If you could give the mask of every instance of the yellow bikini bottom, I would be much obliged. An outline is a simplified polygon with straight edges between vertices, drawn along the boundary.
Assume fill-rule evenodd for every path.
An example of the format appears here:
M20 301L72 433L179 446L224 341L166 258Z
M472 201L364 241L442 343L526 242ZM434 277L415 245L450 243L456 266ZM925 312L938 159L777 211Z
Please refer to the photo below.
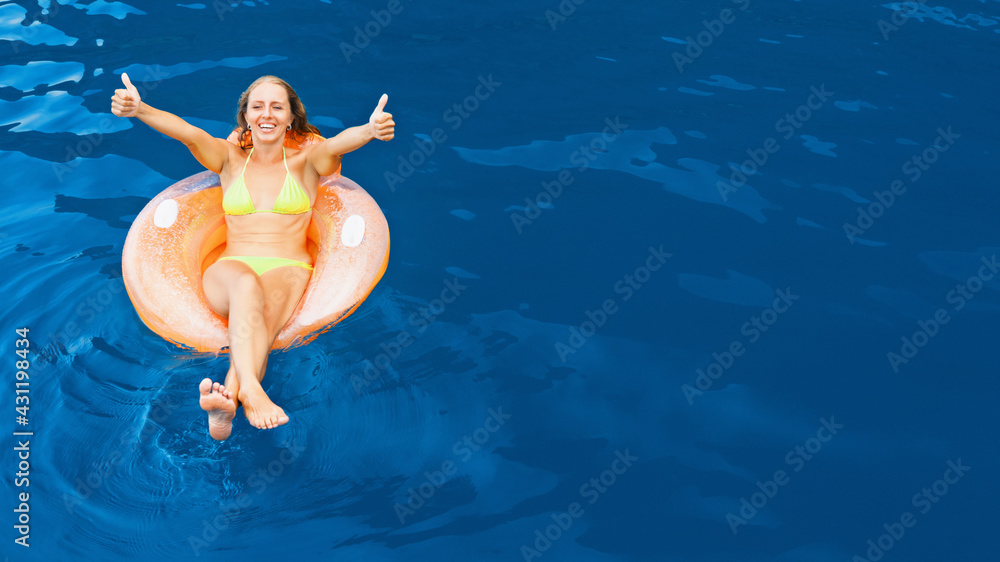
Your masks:
M286 266L297 266L313 271L313 266L304 262L288 259L276 257L246 256L228 256L219 258L219 260L234 260L242 262L248 266L259 276L275 268Z

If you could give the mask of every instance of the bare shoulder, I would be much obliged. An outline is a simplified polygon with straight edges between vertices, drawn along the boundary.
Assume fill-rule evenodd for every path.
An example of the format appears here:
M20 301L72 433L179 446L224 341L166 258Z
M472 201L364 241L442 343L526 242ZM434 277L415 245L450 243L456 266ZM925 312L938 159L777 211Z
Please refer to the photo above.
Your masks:
M305 169L315 174L317 178L332 175L339 173L341 166L342 155L338 154L333 154L329 149L329 145L324 143L330 140L319 137L314 144L303 147L302 152L305 154L308 165Z
M295 151L303 165L315 157L316 152L321 149L320 143L314 143L302 147L299 149L289 149Z
M244 149L230 141L221 139L216 139L227 145L227 157L219 174L221 183L224 188L227 188L232 181L233 177L233 170L239 170L243 163L247 158L249 154L249 149Z
M250 149L245 149L236 144L226 141L224 141L228 148L227 165L230 165L234 162L242 163L250 155Z
M292 148L286 148L286 152L289 168L293 174L303 179L302 185L311 191L317 189L319 176L316 172L314 167L309 164L311 154L317 145L311 144L298 149Z
M287 146L284 148L288 164L297 168L303 166L306 161L313 146L308 146L300 148L292 148Z

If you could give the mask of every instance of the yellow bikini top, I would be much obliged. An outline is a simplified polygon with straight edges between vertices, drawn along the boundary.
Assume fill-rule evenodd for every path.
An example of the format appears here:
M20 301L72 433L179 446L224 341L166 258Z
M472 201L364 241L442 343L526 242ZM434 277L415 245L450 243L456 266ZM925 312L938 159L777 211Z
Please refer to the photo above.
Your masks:
M251 198L244 179L246 169L253 151L251 148L241 174L233 183L223 197L223 210L226 215L245 215L260 212L270 212L282 214L302 214L311 210L309 196L293 177L288 169L284 146L282 147L283 159L286 170L286 174L283 185L276 200L273 210L256 209Z

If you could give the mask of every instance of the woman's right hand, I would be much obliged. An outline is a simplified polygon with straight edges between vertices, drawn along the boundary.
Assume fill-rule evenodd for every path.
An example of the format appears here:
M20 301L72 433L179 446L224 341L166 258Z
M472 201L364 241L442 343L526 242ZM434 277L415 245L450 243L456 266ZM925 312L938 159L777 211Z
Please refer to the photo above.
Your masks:
M141 100L138 92L124 72L121 76L125 89L116 89L115 94L112 98L112 113L117 116L124 117L133 117L137 115L141 104Z

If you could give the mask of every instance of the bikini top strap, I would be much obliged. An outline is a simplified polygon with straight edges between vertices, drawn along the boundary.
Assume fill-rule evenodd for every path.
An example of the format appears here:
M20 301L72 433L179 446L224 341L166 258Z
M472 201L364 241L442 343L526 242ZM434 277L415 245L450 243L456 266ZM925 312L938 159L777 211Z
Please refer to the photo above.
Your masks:
M286 170L286 174L290 174L289 170L288 169L286 155L284 146L282 146L283 160L284 166Z
M246 160L241 176L245 175L245 171L246 169L253 152L253 148L251 148L251 150Z

